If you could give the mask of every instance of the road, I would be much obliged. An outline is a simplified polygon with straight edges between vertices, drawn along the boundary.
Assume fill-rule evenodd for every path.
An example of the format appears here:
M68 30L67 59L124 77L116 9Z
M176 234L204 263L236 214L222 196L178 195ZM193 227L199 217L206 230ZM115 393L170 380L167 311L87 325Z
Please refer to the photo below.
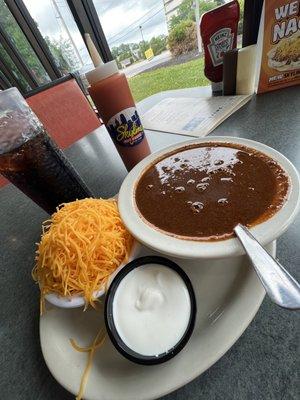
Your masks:
M150 60L144 60L134 64L122 70L122 72L124 72L127 77L132 77L155 66L165 62L171 59L172 57L171 53L168 50L154 57Z

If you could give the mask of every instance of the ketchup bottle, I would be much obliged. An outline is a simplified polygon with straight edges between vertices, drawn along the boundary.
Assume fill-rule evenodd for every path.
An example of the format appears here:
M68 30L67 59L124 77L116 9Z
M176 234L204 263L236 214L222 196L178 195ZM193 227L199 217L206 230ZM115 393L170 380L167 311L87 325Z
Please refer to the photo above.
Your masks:
M125 74L119 72L116 62L114 60L104 64L103 63L89 35L87 33L85 36L88 47L96 69L94 69L85 74L90 86L88 90L109 133L128 171L132 169L135 165L145 157L150 154L150 150L128 83Z
M205 59L204 75L212 82L212 89L213 93L222 91L223 69L223 55L224 53L236 48L237 42L237 33L240 10L238 0L233 0L203 14L200 23L200 32L203 44Z

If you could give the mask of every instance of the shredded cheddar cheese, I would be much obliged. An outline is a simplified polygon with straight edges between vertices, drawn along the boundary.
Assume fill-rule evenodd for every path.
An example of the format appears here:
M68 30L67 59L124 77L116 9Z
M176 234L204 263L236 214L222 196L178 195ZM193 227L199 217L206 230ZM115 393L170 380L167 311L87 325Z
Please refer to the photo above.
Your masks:
M80 352L84 352L88 353L88 358L87 363L82 376L78 394L76 397L76 400L82 400L87 382L90 370L91 369L94 356L97 349L103 345L106 338L106 333L105 329L101 329L98 333L91 346L87 347L81 347L76 343L74 339L70 339L71 344L74 349Z
M283 61L287 61L285 62L290 63L293 61L298 61L300 57L300 35L293 35L292 37L283 39L277 46L274 56L274 60L282 62Z
M127 261L133 242L132 237L126 229L121 220L115 200L94 199L90 198L62 204L52 216L50 220L44 222L42 236L36 252L36 264L32 273L34 280L39 284L41 292L41 312L44 307L44 296L48 293L55 293L61 296L83 295L85 299L86 305L95 303L94 292L105 286L109 276L121 263Z

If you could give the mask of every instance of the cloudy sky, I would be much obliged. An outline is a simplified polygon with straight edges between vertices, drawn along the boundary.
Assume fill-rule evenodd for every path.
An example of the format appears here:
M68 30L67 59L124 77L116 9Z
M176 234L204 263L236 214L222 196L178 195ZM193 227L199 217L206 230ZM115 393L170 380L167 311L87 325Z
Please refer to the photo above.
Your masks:
M152 37L163 33L167 33L166 22L162 0L94 0L95 7L97 11L103 28L110 46L115 46L123 42L137 42L141 40L141 35L139 26L142 26L143 33L146 40Z
M141 41L141 33L139 27L141 24L144 37L147 40L154 36L167 33L166 23L163 6L163 0L94 0L94 4L96 9L105 34L111 48L122 43L137 42ZM38 25L43 36L48 36L53 39L59 39L60 36L67 37L66 31L56 11L52 0L23 0ZM55 0L55 1L76 44L84 64L90 64L90 59L82 39L65 0Z

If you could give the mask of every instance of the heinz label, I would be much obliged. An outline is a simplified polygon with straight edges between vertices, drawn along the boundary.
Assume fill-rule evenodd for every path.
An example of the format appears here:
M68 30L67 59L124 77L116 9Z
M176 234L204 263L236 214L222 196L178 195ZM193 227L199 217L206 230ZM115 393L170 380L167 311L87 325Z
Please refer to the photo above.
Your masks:
M115 143L127 147L134 146L138 144L143 140L144 136L144 132L139 116L135 107L132 107L125 109L120 112L112 117L107 123L106 127L110 135Z
M300 5L300 1L274 0L265 0L263 12L263 16L264 26L260 27L263 31L262 55L260 73L257 92L261 93L289 86L300 84L300 19L299 15Z
M211 58L212 62L215 67L223 63L223 54L233 48L234 35L230 28L222 28L213 34L210 38L210 43L208 44L208 48Z

